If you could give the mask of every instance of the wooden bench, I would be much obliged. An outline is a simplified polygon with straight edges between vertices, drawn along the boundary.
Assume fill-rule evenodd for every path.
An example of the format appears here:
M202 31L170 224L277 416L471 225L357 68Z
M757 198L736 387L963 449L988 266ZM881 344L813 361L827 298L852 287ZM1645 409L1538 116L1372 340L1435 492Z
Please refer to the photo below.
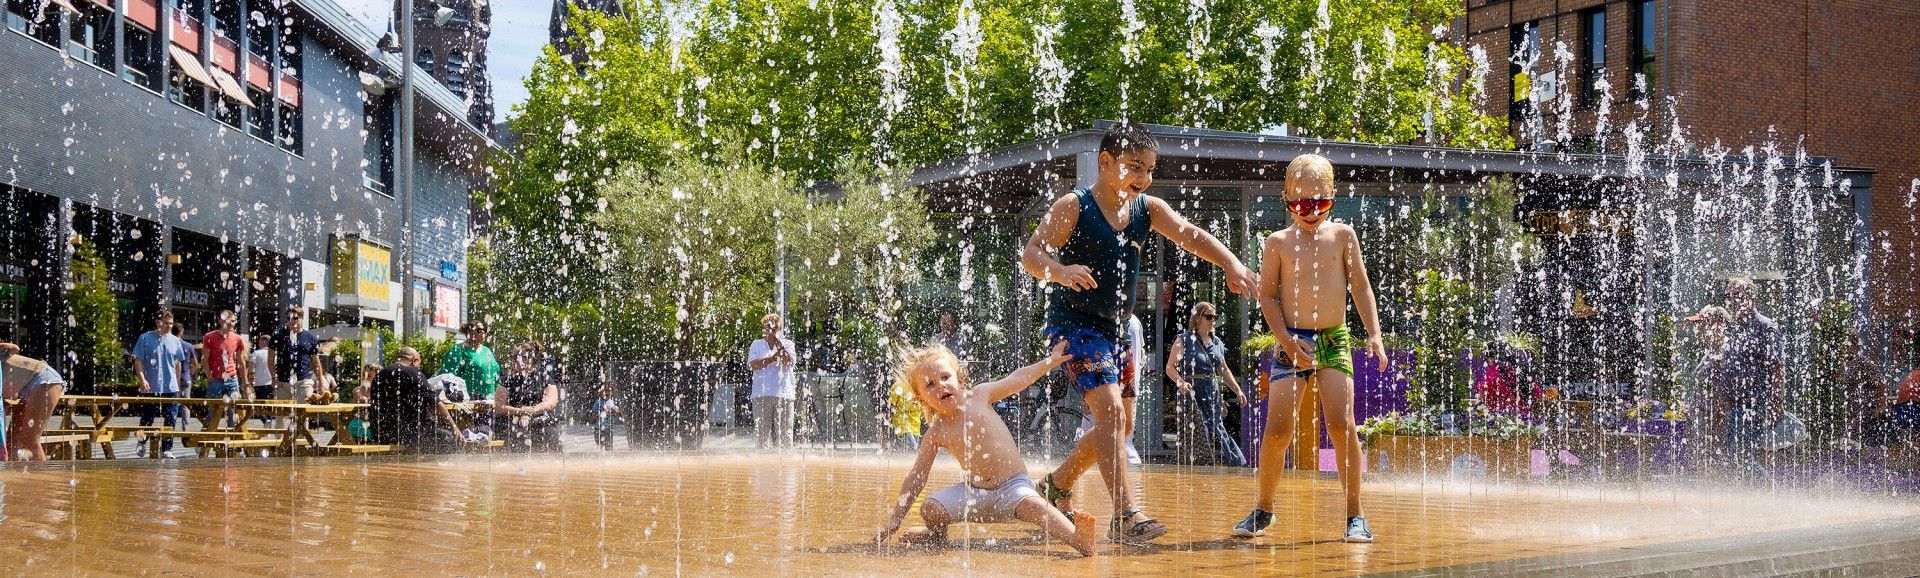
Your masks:
M224 440L242 440L250 438L254 435L246 432L230 431L191 431L162 430L145 434L146 441L149 445L149 457L160 457L164 441L168 439L179 439L183 446L197 449L197 454L201 457L207 457L207 450L200 447L201 442Z
M313 448L312 451L328 455L350 455L380 453L387 453L395 451L396 446L380 444L335 444Z
M274 452L285 445L285 441L278 439L211 439L196 442L197 447L203 452L211 457L231 458L236 457L249 457L244 450L257 449L264 449ZM295 445L306 446L305 440L295 440Z
M62 459L66 460L83 459L90 457L90 442L93 437L90 433L71 434L41 435L40 442L49 459Z

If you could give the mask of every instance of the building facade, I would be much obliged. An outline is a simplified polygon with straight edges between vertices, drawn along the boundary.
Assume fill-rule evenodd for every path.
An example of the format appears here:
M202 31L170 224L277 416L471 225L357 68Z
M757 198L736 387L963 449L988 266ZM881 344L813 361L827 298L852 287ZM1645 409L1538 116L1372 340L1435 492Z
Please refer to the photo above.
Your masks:
M1877 171L1878 186L1868 221L1875 264L1867 299L1884 319L1913 326L1920 308L1920 229L1913 199L1920 175L1920 82L1920 2L1852 0L1751 2L1732 0L1467 0L1467 14L1453 29L1460 42L1484 52L1492 67L1488 88L1488 113L1510 117L1510 131L1524 147L1624 154L1631 138L1653 147L1672 141L1686 155L1766 156L1769 147L1793 158L1798 150Z
M104 260L121 319L120 336L128 345L162 308L174 311L190 342L209 329L218 310L239 311L243 331L262 334L279 327L286 306L304 307L315 325L396 325L400 289L422 283L434 310L414 312L424 324L453 325L460 315L468 221L466 193L492 143L466 120L465 104L438 83L420 83L415 95L416 260L398 263L403 207L392 193L400 57L380 51L378 37L329 0L131 0L74 2L10 2L0 40L0 81L9 97L0 101L0 160L8 177L0 187L0 224L6 239L0 267L0 336L65 368L66 293L75 283L71 261L84 244Z

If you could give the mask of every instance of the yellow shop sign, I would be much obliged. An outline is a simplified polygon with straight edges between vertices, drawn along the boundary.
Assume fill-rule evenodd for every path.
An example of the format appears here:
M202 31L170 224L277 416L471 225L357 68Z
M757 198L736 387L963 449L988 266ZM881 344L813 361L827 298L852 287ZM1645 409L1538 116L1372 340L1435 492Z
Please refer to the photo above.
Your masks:
M390 292L391 268L391 251L383 245L353 236L347 236L334 239L331 258L332 296L333 305L376 310L387 310L393 308Z

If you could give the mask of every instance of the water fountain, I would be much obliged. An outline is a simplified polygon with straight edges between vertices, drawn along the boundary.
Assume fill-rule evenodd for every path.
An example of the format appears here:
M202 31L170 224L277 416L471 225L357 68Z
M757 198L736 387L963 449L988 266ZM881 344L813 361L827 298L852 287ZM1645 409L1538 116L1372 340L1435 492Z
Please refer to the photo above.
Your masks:
M921 566L970 575L1258 572L1513 571L1528 560L1629 572L1602 559L1628 552L1825 549L1794 560L1809 565L1864 534L1910 535L1916 482L1879 443L1851 436L1860 394L1829 374L1851 329L1874 360L1893 361L1892 319L1870 315L1876 254L1871 195L1902 197L1910 232L1920 183L1882 183L1785 133L1754 144L1701 142L1639 76L1600 78L1591 127L1572 121L1584 98L1564 84L1582 64L1565 43L1545 40L1508 61L1537 83L1513 129L1487 115L1487 49L1450 43L1455 20L1319 1L1269 6L1219 0L1007 3L996 0L634 4L624 16L572 13L578 59L550 55L527 81L534 95L514 115L521 148L500 149L464 120L444 85L422 89L419 179L437 213L405 223L380 179L393 151L376 141L394 115L386 79L408 64L328 0L262 4L245 27L302 41L262 54L209 19L224 6L130 0L102 17L156 35L151 57L233 72L273 111L307 112L298 145L213 116L227 89L170 76L155 93L37 40L23 19L0 49L23 64L5 77L48 98L0 116L24 136L3 145L6 330L65 370L117 361L70 340L64 298L100 282L132 333L158 308L245 308L261 333L288 304L315 309L352 342L338 362L392 361L391 327L486 319L499 349L535 339L556 355L541 377L560 383L565 453L525 454L478 445L466 454L68 461L0 466L0 528L14 541L0 567L22 573L379 573L725 575L784 571L894 576ZM1018 253L1051 200L1096 178L1101 133L1114 122L1144 122L1160 142L1155 194L1255 266L1262 237L1291 223L1282 196L1286 163L1303 154L1325 155L1338 169L1335 217L1359 230L1382 302L1392 368L1355 370L1358 416L1368 421L1366 504L1381 543L1341 545L1333 461L1315 425L1290 441L1280 526L1264 539L1227 538L1254 495L1253 475L1193 450L1161 359L1194 302L1219 302L1230 366L1256 382L1266 328L1253 304L1231 295L1217 270L1157 238L1142 245L1143 400L1134 438L1143 503L1176 531L1152 547L1108 544L1089 562L1023 524L966 524L946 550L873 543L872 535L914 461L912 433L895 428L887 393L899 350L934 340L964 345L966 367L982 382L1039 358L1046 287L1019 270ZM1787 410L1806 422L1810 435L1766 456L1770 478L1735 481L1700 427L1712 393L1693 370L1706 346L1687 317L1721 300L1733 277L1758 284L1758 310L1780 322ZM796 340L798 449L760 449L748 424L774 417L756 410L746 344L761 336L761 315L780 314ZM1087 411L1056 376L999 406L1032 467L1053 469ZM449 270L408 262L373 287L329 248L345 239L382 250L409 232ZM337 298L461 289L428 312L346 306ZM604 380L625 413L611 452L594 444L592 404ZM125 369L97 369L67 393L142 396L112 386ZM109 279L72 279L75 240L95 249ZM1513 372L1515 402L1503 407L1481 383L1491 367ZM77 444L132 455L137 442L106 430ZM1100 484L1080 483L1078 505L1107 521ZM128 101L163 128L114 128ZM456 202L477 178L478 229ZM1229 416L1252 442L1261 428L1238 407ZM942 457L930 483L948 485L962 474ZM50 2L36 15L102 11ZM452 342L412 340L432 361ZM941 313L959 318L955 337L938 333Z

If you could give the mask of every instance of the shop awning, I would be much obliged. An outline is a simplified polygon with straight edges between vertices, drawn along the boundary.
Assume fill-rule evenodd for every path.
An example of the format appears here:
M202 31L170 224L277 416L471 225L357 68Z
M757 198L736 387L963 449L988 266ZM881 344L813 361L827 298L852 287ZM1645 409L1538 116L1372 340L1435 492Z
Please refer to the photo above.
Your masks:
M247 107L257 106L246 96L246 91L232 75L217 67L208 70L214 81L214 87L221 92L228 98Z
M169 53L173 61L186 75L203 84L210 87L218 87L206 70L200 63L198 57L177 45L168 45Z

